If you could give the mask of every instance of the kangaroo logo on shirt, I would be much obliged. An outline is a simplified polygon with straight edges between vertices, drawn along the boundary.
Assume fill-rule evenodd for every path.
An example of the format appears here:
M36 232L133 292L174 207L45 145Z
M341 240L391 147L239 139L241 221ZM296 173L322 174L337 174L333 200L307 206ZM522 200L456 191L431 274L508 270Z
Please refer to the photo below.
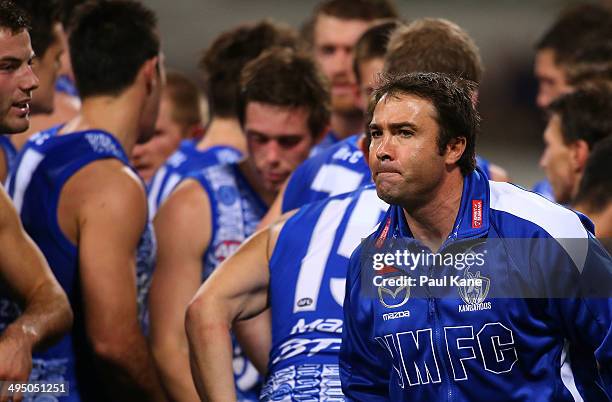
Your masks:
M459 305L459 312L491 309L491 302L484 302L487 296L490 288L490 279L484 276L482 276L480 271L478 271L474 274L470 272L470 268L466 268L463 276L467 285L459 286L458 288L458 292L465 304L463 305Z

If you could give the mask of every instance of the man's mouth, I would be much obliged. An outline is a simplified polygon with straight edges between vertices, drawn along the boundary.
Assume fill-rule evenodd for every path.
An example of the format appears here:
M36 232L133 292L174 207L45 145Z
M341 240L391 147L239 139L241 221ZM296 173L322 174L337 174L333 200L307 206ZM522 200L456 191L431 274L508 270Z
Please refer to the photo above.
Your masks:
M11 105L14 107L18 110L20 114L29 114L30 110L30 104L29 106L30 99L26 99L18 102L15 102Z

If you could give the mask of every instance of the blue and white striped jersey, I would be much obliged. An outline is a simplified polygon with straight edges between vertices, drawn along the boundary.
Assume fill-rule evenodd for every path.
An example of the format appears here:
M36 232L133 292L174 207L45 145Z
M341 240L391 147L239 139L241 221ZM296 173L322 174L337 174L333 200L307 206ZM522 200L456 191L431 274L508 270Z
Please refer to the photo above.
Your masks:
M150 215L154 217L158 209L176 186L188 173L202 169L208 166L237 162L242 156L241 152L232 147L226 146L215 146L202 151L197 148L197 143L192 140L184 140L179 144L179 149L170 156L164 165L157 170L150 183L147 189Z
M343 323L342 308L348 259L363 237L367 236L381 219L389 205L377 198L375 187L370 185L351 192L306 205L285 222L270 260L270 281L269 290L272 321L272 347L267 380L263 388L261 401L290 401L306 399L316 401L338 401L343 400L339 379L338 355L340 346Z

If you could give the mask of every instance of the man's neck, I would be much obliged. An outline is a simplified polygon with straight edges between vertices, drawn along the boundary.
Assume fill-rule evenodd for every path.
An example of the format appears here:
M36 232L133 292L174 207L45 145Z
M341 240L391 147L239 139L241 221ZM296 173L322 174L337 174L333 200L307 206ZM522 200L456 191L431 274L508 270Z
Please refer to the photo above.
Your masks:
M354 112L352 113L332 113L331 120L331 126L334 133L340 140L344 139L354 134L359 133L364 131L363 119L363 115L359 112Z
M83 100L81 109L78 115L64 126L61 130L62 133L67 133L94 129L106 131L115 137L122 146L126 154L130 155L135 144L140 134L140 125L142 109L142 102L135 98L138 95L128 90L118 97L104 96L96 96L87 98Z
M258 175L253 166L253 163L248 156L247 158L238 163L238 168L254 191L268 207L270 207L278 194L278 191L272 191L266 188L262 183Z
M213 117L207 128L206 132L203 138L198 142L197 149L202 150L215 146L224 145L233 147L245 154L247 153L246 142L241 126L238 119L232 118Z
M460 208L463 189L463 177L458 168L446 176L444 178L428 199L420 201L414 205L403 206L404 214L409 227L414 237L435 252L440 248L452 230L458 213Z

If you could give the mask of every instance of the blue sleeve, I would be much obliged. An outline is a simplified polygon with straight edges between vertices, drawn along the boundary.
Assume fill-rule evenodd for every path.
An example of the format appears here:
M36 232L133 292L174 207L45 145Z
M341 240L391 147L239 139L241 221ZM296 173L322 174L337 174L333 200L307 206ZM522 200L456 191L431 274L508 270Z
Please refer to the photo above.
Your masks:
M607 393L609 398L612 398L612 259L597 240L589 233L587 238L581 239L560 239L570 245L570 254L559 252L553 261L556 275L551 278L556 285L551 285L550 289L554 286L551 302L553 318L560 324L563 335L576 347L582 351L580 358L595 359L599 368L599 384ZM579 241L586 242L582 247ZM580 249L585 250L581 255Z
M348 401L389 401L389 381L390 369L386 363L387 359L382 348L374 339L374 331L372 319L371 304L366 300L360 300L360 252L362 248L359 246L350 258L344 305L344 320L342 336L342 344L339 359L341 380L343 392Z

